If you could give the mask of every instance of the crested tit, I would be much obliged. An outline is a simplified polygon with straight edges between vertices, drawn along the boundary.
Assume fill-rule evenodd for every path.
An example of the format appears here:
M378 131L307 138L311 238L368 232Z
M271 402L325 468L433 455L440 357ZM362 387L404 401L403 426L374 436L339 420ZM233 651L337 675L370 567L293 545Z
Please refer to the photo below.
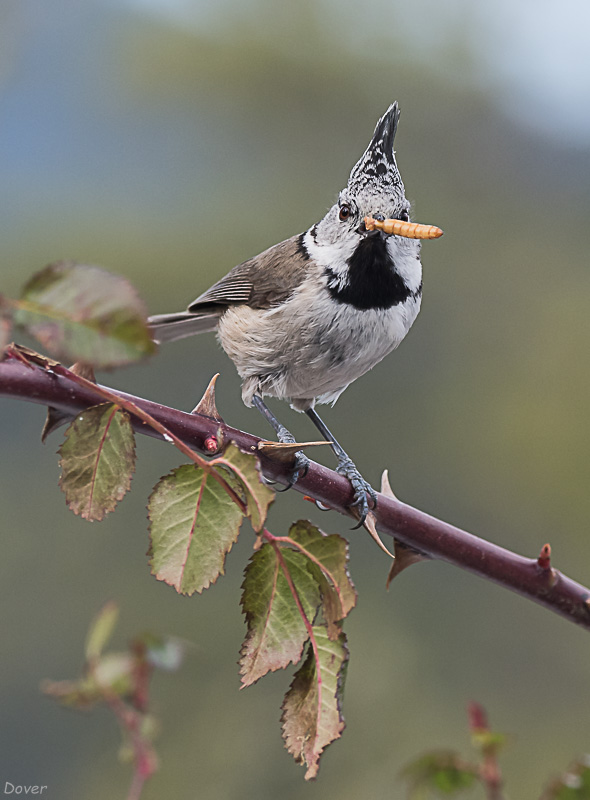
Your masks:
M354 503L362 524L368 512L367 491L375 504L376 495L319 417L314 406L319 403L334 403L347 386L382 360L401 343L419 313L422 293L422 271L419 240L411 237L432 238L443 231L425 233L426 226L408 224L410 209L392 148L400 114L395 102L380 119L367 149L352 170L347 185L325 216L308 230L274 246L240 264L191 303L185 312L153 316L149 319L156 342L171 341L202 332L215 331L223 349L233 361L242 380L242 398L247 407L255 404L273 426L281 442L295 441L262 401L264 395L288 400L294 410L305 411L332 446L338 458L338 471L348 477L354 489ZM298 452L292 483L304 472L309 461Z

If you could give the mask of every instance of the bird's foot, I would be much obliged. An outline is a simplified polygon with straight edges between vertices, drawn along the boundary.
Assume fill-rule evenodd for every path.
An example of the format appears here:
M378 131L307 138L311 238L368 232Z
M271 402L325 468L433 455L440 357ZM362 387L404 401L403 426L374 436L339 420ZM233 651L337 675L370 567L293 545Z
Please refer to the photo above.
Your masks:
M294 463L292 472L288 483L284 488L276 491L284 492L293 487L298 480L306 475L310 465L310 459L301 451L296 451L294 458ZM296 444L295 437L291 434L289 430L282 425L280 425L277 431L277 439L283 444Z
M281 444L297 444L296 440L289 430L281 424L264 402L260 395L254 395L253 400L253 404L261 413L275 430L278 439ZM285 488L277 491L285 491L293 486L300 478L304 477L308 470L310 465L310 461L301 450L297 450L294 455L293 469L288 483Z
M350 482L354 491L354 499L350 506L358 511L359 519L359 524L352 529L360 528L364 523L370 509L367 494L371 500L371 505L374 510L377 506L377 495L375 491L367 481L363 478L358 469L351 459L347 457L339 461L336 471L347 478Z

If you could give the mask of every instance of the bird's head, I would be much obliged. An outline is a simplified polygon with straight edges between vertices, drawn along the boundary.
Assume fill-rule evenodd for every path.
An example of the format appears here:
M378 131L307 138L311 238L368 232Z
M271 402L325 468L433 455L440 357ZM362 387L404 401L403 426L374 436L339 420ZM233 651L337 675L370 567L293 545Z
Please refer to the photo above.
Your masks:
M330 245L346 244L352 249L365 237L389 237L382 231L367 231L364 221L365 216L379 220L392 219L410 221L410 205L406 198L403 182L395 159L394 142L400 114L396 101L387 110L378 122L371 140L365 151L352 170L346 188L339 193L338 200L316 226L316 243ZM420 245L418 241L400 243L405 248L409 247L418 254Z
M386 250L393 263L419 259L420 244L417 240L387 233L381 230L367 230L364 220L366 216L378 220L398 220L409 221L410 205L406 198L403 182L397 165L393 146L399 119L398 102L392 104L378 122L369 145L352 170L346 188L339 193L338 200L329 210L323 219L312 228L308 236L309 245L316 259L343 277L345 269L355 254L361 252L367 255Z

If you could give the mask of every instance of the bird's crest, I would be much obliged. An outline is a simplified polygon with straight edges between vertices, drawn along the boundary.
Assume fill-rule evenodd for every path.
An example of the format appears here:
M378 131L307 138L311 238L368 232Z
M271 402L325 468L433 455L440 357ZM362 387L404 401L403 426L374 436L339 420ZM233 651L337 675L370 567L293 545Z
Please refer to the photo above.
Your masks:
M348 184L348 191L356 197L366 193L373 195L377 193L390 197L404 195L403 183L396 162L393 146L400 114L397 102L394 102L377 123L372 139L364 153L351 172Z

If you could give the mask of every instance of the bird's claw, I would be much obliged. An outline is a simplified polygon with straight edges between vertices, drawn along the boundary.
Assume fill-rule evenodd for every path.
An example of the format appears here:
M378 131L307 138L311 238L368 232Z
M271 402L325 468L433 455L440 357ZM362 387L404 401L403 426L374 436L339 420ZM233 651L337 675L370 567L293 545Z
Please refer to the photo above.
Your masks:
M356 509L359 515L359 521L358 525L354 526L353 530L357 529L363 526L370 509L367 494L370 497L372 510L377 507L377 495L375 491L367 481L363 478L355 464L348 458L337 465L337 472L347 478L351 483L354 493L354 499L350 507Z
M282 492L286 491L294 486L298 480L306 475L310 465L310 460L302 451L298 451L295 455L294 466L288 483L281 489L276 490Z
M293 469L288 483L281 489L276 490L280 492L284 492L293 487L298 480L306 475L310 465L310 459L301 451L297 451L294 456ZM295 438L287 428L275 420L273 425L276 431L278 440L282 444L296 444Z

